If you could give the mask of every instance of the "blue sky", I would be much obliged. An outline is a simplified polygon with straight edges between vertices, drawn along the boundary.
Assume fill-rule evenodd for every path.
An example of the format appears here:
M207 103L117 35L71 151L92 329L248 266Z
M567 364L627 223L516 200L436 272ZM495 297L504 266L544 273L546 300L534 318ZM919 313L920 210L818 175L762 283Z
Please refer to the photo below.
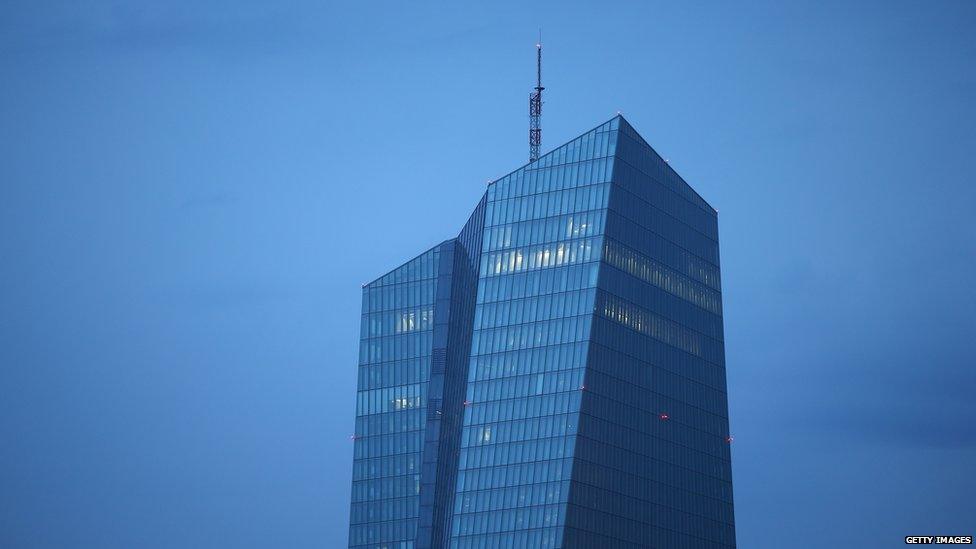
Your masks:
M527 94L534 81L534 43L541 24L545 42L544 151L621 112L720 213L737 529L741 547L899 546L906 534L973 534L976 450L976 310L973 152L976 148L975 6L970 2L839 2L666 5L655 3L401 3L251 2L13 2L0 5L0 544L12 548L342 547L346 541L361 284L457 232L490 180L526 160Z

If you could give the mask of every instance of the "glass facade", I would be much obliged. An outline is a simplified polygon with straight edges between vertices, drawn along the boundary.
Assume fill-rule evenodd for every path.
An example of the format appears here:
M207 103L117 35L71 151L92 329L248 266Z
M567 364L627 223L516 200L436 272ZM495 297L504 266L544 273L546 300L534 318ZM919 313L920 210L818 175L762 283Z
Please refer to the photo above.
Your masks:
M735 546L716 213L644 141L620 115L491 184L460 234L364 287L350 547L392 548L681 547L726 548Z
M426 423L434 321L434 308L438 287L438 272L442 246L437 246L363 288L361 334L355 436L349 547L412 547L417 532L422 454Z

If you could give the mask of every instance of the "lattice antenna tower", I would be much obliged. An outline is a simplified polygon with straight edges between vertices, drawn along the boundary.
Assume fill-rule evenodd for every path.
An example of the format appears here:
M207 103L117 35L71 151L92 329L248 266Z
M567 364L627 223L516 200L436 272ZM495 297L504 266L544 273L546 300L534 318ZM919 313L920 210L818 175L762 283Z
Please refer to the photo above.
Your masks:
M542 39L540 30L538 43L536 44L537 52L537 85L532 93L530 91L529 104L529 110L530 126L529 131L530 163L538 160L540 154L541 140L541 135L542 93L544 89L541 82Z

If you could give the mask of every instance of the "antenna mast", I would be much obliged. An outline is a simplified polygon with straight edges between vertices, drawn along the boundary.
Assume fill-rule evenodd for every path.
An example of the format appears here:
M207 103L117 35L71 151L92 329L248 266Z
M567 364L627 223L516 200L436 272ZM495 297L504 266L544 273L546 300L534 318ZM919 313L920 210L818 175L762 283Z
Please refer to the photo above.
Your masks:
M537 85L534 92L530 92L529 103L530 129L529 130L530 162L538 160L540 151L541 141L542 92L544 88L541 83L541 68L542 46L541 31L540 29L539 41L536 45L537 49Z

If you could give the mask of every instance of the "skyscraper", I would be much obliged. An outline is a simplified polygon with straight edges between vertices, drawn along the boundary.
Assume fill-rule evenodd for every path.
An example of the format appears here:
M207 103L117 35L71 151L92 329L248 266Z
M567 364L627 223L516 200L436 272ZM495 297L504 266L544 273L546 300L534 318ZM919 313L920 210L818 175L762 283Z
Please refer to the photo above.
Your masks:
M491 184L458 236L441 243L363 287L361 336L349 547L359 548L729 548L735 545L717 224L717 213L619 115Z

